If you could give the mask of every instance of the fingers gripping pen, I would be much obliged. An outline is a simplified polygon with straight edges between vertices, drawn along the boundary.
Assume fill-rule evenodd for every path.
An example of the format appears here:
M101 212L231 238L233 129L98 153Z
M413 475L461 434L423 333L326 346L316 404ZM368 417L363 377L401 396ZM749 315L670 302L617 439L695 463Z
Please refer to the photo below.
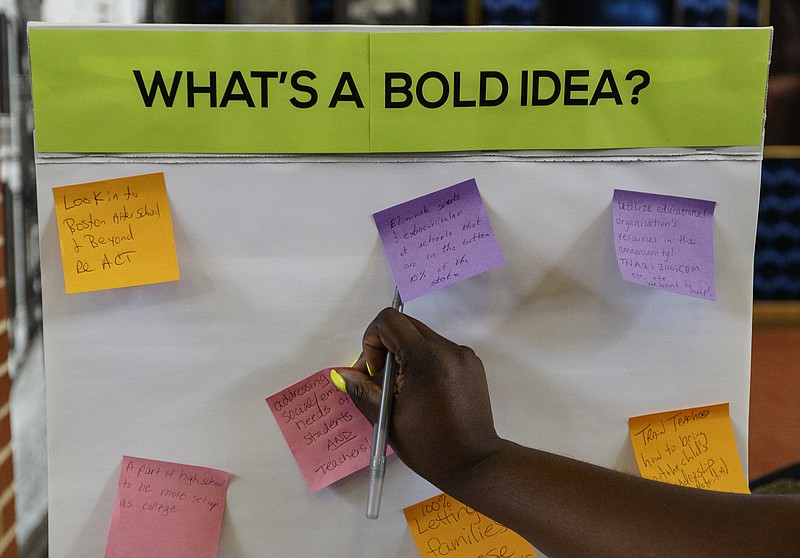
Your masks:
M389 424L392 408L397 363L392 352L387 352L382 383L382 390L378 418L375 424L370 459L370 481L366 517L370 519L377 519L379 515L380 503L384 478ZM401 312L403 311L403 306L398 289L396 287L391 307Z

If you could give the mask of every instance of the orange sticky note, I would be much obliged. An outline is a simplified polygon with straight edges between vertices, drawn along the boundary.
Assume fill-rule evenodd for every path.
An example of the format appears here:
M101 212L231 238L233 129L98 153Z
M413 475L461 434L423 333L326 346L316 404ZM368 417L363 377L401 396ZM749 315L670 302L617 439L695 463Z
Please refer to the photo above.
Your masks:
M497 522L443 493L408 507L403 510L411 532L421 556L448 556L448 558L474 558L478 557L507 558L534 558L535 554L532 545L518 534Z
M180 279L170 211L163 173L149 174L53 188L53 192L66 290L68 294L172 281Z
M749 493L749 488L736 446L730 419L728 403L638 416L629 419L629 431L641 476L670 484L728 492Z

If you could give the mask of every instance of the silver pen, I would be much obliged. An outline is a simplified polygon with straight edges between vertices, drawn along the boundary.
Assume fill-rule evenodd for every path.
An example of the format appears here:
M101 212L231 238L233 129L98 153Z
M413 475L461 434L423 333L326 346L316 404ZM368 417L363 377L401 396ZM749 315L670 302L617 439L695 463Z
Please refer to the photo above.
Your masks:
M382 383L382 391L378 417L377 421L374 425L374 430L370 461L370 483L366 513L366 517L370 519L377 519L379 515L380 503L385 472L385 466L389 424L392 407L397 363L392 352L387 352ZM391 307L401 312L403 311L403 304L398 290L396 287Z

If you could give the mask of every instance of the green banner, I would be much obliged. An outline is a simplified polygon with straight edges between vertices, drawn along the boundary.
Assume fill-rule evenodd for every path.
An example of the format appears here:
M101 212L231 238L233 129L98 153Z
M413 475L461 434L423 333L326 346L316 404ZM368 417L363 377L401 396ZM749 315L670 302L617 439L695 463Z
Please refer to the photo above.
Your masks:
M39 26L29 29L37 150L41 152L288 153L344 153L761 145L771 30L767 28L693 29L640 28L600 29L519 28L504 30L473 28L451 31L398 32L398 27L375 32L352 31L192 29L76 29Z

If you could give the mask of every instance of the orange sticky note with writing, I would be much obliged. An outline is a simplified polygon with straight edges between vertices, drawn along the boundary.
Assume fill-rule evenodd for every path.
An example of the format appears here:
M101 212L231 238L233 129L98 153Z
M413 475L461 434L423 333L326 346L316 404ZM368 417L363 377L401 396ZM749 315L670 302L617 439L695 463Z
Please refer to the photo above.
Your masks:
M443 493L408 507L403 510L411 532L421 556L448 556L448 558L473 558L482 556L496 558L534 558L535 554L532 545L525 539L510 529L472 509L446 494Z
M170 209L163 172L52 188L53 192L66 290L69 294L180 280Z
M641 476L670 484L728 492L749 493L749 486L737 450L730 419L728 402L715 405L643 415L629 419L629 431Z

